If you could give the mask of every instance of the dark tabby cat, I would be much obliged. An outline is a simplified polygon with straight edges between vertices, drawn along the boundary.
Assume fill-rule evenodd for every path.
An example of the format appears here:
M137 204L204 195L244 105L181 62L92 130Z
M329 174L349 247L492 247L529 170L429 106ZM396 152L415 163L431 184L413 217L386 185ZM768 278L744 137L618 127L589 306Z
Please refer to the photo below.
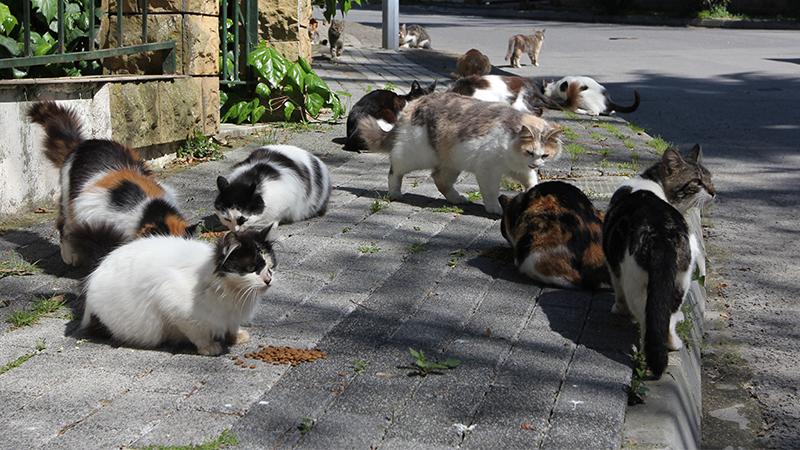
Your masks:
M602 215L581 190L570 184L558 180L541 183L512 198L502 194L499 198L502 209L501 231L504 237L513 247L515 263L522 273L537 281L565 288L596 289L609 282L602 246Z
M667 365L668 351L681 348L682 343L674 328L683 318L680 308L688 290L695 261L703 256L699 248L699 238L691 234L683 214L693 207L701 206L716 195L709 172L700 162L700 146L696 145L685 160L676 149L668 149L663 155L662 160L643 172L640 176L627 181L613 195L606 215L603 232L603 246L616 296L616 302L612 311L622 314L631 314L640 327L640 349L644 349L647 363L656 379L662 375Z
M332 20L328 32L328 41L332 58L338 58L342 53L344 44L343 43L343 38L345 25L344 21Z
M368 115L382 122L382 128L388 128L396 122L397 116L407 103L415 99L431 93L435 90L436 84L435 80L428 88L422 88L418 82L414 81L408 94L404 95L398 95L391 91L382 89L371 91L357 102L350 111L347 121L347 139L344 150L355 151L366 149L367 145L361 137L358 127L360 120Z
M528 54L532 64L539 67L539 56L544 39L545 29L539 31L535 31L533 35L528 36L520 34L513 36L509 39L507 53L504 60L510 60L511 67L521 67L521 55L524 53Z
M418 48L431 49L431 39L424 27L417 25L407 25L403 24L400 28L399 33L399 38L401 47L410 48Z

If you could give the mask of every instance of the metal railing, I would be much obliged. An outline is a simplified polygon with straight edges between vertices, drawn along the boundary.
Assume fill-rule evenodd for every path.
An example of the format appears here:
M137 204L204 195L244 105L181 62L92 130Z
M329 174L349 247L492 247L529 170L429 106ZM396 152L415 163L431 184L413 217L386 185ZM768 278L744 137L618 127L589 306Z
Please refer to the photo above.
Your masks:
M258 5L257 0L220 0L220 59L221 63L220 78L220 84L227 85L248 84L254 81L252 72L246 64L250 50L258 43ZM227 24L230 18L231 24Z
M58 37L56 54L34 56L31 37L31 12L32 0L23 0L23 16L22 20L24 52L23 56L4 58L0 59L0 69L27 67L51 64L61 64L92 60L100 60L106 58L148 52L163 51L167 52L162 67L163 74L174 74L176 70L176 44L173 40L149 43L147 37L147 21L149 0L137 0L142 16L141 44L135 45L122 45L123 39L123 23L124 17L123 0L116 0L116 31L118 48L96 49L96 30L97 14L95 0L89 0L89 30L87 50L67 52L65 46L65 6L66 0L57 0L57 29Z

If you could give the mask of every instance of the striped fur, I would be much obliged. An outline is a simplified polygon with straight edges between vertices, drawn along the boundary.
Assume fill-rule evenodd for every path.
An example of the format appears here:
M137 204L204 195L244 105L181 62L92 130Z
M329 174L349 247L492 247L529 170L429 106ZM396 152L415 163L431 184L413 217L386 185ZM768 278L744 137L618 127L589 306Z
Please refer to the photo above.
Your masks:
M227 178L222 176L218 177L217 182L219 192L215 202L215 209L222 223L232 230L247 228L262 228L275 223L289 223L302 220L325 213L331 190L330 176L326 165L314 155L300 148L289 145L272 145L257 149L245 160L237 164Z
M51 102L33 104L28 113L30 120L45 127L44 153L60 170L60 210L57 224L61 239L61 253L63 261L70 265L92 264L110 250L137 237L161 234L184 236L190 234L190 228L179 211L177 201L171 189L155 180L140 157L134 150L110 140L84 139L80 129L80 120L75 112ZM91 238L92 243L80 242Z

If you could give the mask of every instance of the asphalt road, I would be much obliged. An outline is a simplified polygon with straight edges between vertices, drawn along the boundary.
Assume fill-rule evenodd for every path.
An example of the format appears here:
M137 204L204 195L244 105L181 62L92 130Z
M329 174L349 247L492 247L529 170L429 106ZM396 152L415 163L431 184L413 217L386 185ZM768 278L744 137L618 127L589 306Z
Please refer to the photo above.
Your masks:
M706 166L711 170L719 194L711 215L708 244L710 250L709 305L710 332L704 349L714 367L705 367L709 389L704 390L706 444L713 447L729 444L800 448L800 383L798 338L800 326L800 225L797 220L800 183L800 34L795 31L736 30L548 22L429 14L417 9L401 9L401 22L422 24L428 29L435 49L461 53L473 47L480 49L500 68L525 76L556 78L566 75L588 75L603 83L620 103L629 101L631 88L640 90L642 101L639 110L624 117L684 148L696 142L703 144ZM509 35L543 28L547 29L539 68L509 69L503 60ZM351 11L347 20L379 28L380 11ZM748 363L749 370L742 370L739 355ZM755 413L747 407L756 399ZM358 38L364 43L369 33ZM735 396L721 391L740 392Z

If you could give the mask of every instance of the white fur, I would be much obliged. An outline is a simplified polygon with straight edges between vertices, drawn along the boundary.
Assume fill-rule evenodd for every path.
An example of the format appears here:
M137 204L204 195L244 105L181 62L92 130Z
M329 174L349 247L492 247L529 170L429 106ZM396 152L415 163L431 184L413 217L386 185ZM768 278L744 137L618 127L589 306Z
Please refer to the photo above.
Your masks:
M498 127L482 137L456 143L450 151L452 156L449 161L440 161L436 150L432 148L426 127L413 126L409 121L398 125L398 135L390 156L392 170L389 176L389 197L398 200L401 196L402 177L407 173L416 170L438 168L435 180L438 189L450 203L457 204L466 202L465 198L454 189L453 185L461 171L467 171L476 175L487 213L498 214L502 212L498 199L500 179L503 175L510 174L516 178L527 178L528 183L536 184L537 178L534 169L544 163L544 148L541 144L537 146L532 157L514 150L519 146L519 138ZM521 168L526 168L527 177L521 176Z
M651 192L657 196L662 200L668 203L662 186L657 182L637 176L623 182L620 187L630 186L632 189L631 193L642 190Z
M251 228L264 228L272 224L300 221L318 214L326 207L331 191L330 173L324 162L306 150L290 145L271 145L264 148L278 152L292 159L298 166L306 168L311 177L311 191L306 193L306 184L294 170L278 165L274 165L281 175L278 179L264 179L256 192L263 198L265 209L259 214L247 214L234 208L216 212L223 224L232 230L238 230L237 219L242 216L248 220L240 227ZM228 182L233 182L246 171L265 160L259 160L237 167L227 178ZM322 178L322 189L317 188L312 160L317 160L320 170L316 176Z
M523 87L517 95L510 91L506 83L502 80L501 76L495 75L486 75L481 78L489 82L489 87L485 89L476 89L472 96L474 98L482 101L493 102L499 102L509 104L515 109L522 112L531 113L525 101L526 89Z
M576 113L596 116L605 112L608 108L606 93L606 88L592 78L583 76L567 76L555 82L551 82L546 85L544 89L544 94L554 100L561 102L567 101L567 92L559 90L559 86L566 81L568 84L577 83L588 88L580 92L577 106Z
M555 253L562 253L569 254L568 249L563 246L559 246L549 250L545 253L534 251L529 254L519 265L519 272L539 282L556 286L568 289L576 289L577 287L565 277L561 276L550 276L544 275L536 270L536 266L541 260L553 257Z
M390 131L394 128L394 124L389 123L385 121L382 119L377 119L378 126L385 132L389 132Z
M268 286L257 274L221 276L215 273L215 249L208 243L169 236L159 236L140 239L127 244L110 253L87 279L85 291L86 303L81 327L86 329L93 314L119 341L141 347L155 347L167 342L188 340L196 345L199 353L209 355L219 354L222 350L219 340L228 335L237 335L240 323L252 316L258 299L265 293ZM272 270L269 261L263 271Z

